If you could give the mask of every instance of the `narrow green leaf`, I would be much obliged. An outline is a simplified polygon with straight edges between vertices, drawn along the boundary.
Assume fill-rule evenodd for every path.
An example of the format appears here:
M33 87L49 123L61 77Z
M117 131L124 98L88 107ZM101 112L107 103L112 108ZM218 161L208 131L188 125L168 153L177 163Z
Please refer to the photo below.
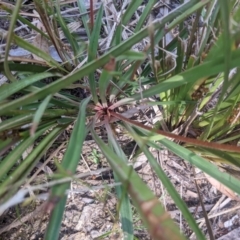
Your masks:
M39 33L44 37L48 39L50 39L48 35L42 31L33 24L27 20L27 19L18 14L17 16L17 20L18 19L24 24L25 24L31 29ZM9 13L12 13L12 10L9 8L8 7L6 4L5 6L3 1L2 3L3 5L0 4L0 8L1 8Z
M204 134L202 135L202 139L205 140L207 139L212 129L214 122L214 118L219 109L220 105L222 102L224 98L224 96L228 89L229 84L228 75L229 77L229 72L231 68L231 57L232 53L231 49L232 41L231 37L230 20L230 16L231 12L230 7L230 1L220 0L219 0L221 15L222 22L223 26L223 38L224 56L224 60L225 64L224 65L224 80L222 90L217 102L211 122L205 130Z
M25 49L39 57L46 61L49 65L50 66L55 67L60 70L64 72L67 72L59 63L54 60L51 56L40 49L29 43L23 39L19 37L15 34L13 34L13 37L16 44L21 47Z
M102 24L103 8L102 4L98 12L97 16L90 39L88 51L88 62L90 62L96 59L97 57L98 42L100 37L100 32ZM89 83L94 102L97 103L98 101L97 93L96 92L95 73L93 70L89 75Z
M63 128L63 126L61 127L57 127L53 129L50 133L46 135L44 139L38 144L36 148L34 148L32 152L27 156L15 170L15 171L10 174L5 181L0 184L0 195L6 191L7 187L9 187L14 183L18 181L21 177L21 179L25 178L34 167L39 160L45 153L55 140L60 133L65 129L65 125Z
M3 140L1 138L0 141L0 159L3 160L1 159L3 154L10 149L11 145L12 146L20 140L18 138L14 139L10 138L12 137L7 137L7 138Z
M23 64L19 63L10 63L9 61L9 69L12 71L22 72L26 72L31 73L29 72L36 73L40 73L48 71L52 71L51 72L53 71L48 68L48 67L37 65L27 63ZM3 63L0 63L0 71L2 72L4 69Z
M55 126L53 124L52 126L48 126L36 132L37 133L33 136L35 137L26 137L26 139L23 139L21 143L4 158L0 163L0 180L5 174L9 174L8 173L13 166L18 162L21 157L21 156L26 149L33 144L35 140L39 137L45 132L51 128Z
M178 38L177 51L177 56L176 63L177 65L175 70L175 74L178 74L182 72L183 65L184 61L184 54L185 56L184 51L185 51L184 47L185 49L184 42L183 43L182 39Z
M61 15L60 9L60 5L56 3L55 6L55 7L57 11L57 17L62 30L66 38L70 44L72 49L74 53L75 58L76 57L79 51L79 49L80 49L76 40L73 36L69 30L69 29Z
M130 200L127 193L127 183L126 186L120 185L122 186L117 186L115 187L118 198L120 202L120 211L119 209L120 215L121 227L123 231L124 237L124 239L128 240L132 240L134 239L133 224L132 210ZM114 178L115 182L119 182L119 180L116 174L114 172Z
M26 124L31 120L34 115L34 113L29 113L31 114L25 114L14 117L11 118L4 121L0 123L0 132L2 132L9 129L13 129L17 127L22 126Z
M206 22L206 23L203 30L199 47L198 54L197 58L199 59L201 58L208 41L209 37L212 32L212 30L214 27L214 23L216 20L217 16L219 12L220 6L218 2L218 0L213 0L215 1L210 1L207 7L207 11L206 16L204 19ZM197 62L199 62L198 60Z
M33 136L34 135L37 128L44 113L47 107L49 102L52 97L51 95L50 95L46 97L39 106L39 107L35 113L33 119L32 125L30 131L31 136Z
M132 47L136 43L142 40L143 38L148 36L148 29L144 27L144 29L130 37L129 39L110 50L109 52L102 56L98 59L92 62L87 64L83 67L72 73L54 82L49 84L33 94L28 95L20 98L2 106L0 106L0 114L4 113L5 109L13 109L17 107L33 101L38 99L42 99L48 95L56 92L74 82L87 75L91 72L107 63L111 57L116 57ZM183 12L187 9L191 9L191 7L196 5L200 8L209 2L209 0L202 2L198 2L198 0L192 0L181 6L176 10L178 11L173 11L166 16L167 17L162 18L161 22L154 22L153 26L156 31L159 28L163 28L166 23L173 19L177 16L179 16L179 11ZM232 65L238 65L238 63L235 59L239 53L238 50L233 55L234 61L232 61ZM158 94L161 87L157 85L156 89L152 95ZM190 81L192 76L190 74L190 80L188 77L188 81L181 82L181 84L176 85L178 86L186 84ZM218 64L215 67L215 61L212 69L217 68L213 71L218 71ZM187 16L182 15L183 20ZM151 87L147 92L152 91ZM187 12L190 14L193 12L189 11ZM193 11L196 9L194 7ZM176 83L178 83L178 79Z
M133 221L132 210L130 200L127 193L127 189L128 185L126 183L125 185L121 185L115 187L119 202L118 206L120 210L120 219L122 224L121 227L123 231L124 235L124 239L129 240L133 240L134 235L133 232ZM120 158L126 163L127 163L127 159L123 151L119 145L114 137L114 135L110 126L107 122L105 125L108 136L108 140L109 144ZM114 171L114 179L117 184L120 181L117 174Z
M128 6L126 10L121 18L121 22L118 25L112 41L112 46L117 45L122 41L121 36L122 38L122 25L127 25L127 24L132 17L135 12L142 2L144 0L134 0L136 1L131 1Z
M5 84L0 86L0 101L1 101L7 98L13 94L26 87L36 82L47 78L56 76L60 76L58 73L44 72L43 73L35 74L32 75L21 80L22 81L17 81L9 84Z
M14 38L14 31L15 25L17 21L17 17L20 10L21 4L22 6L22 1L18 0L20 1L17 1L14 8L12 12L10 24L8 29L8 33L7 35L5 51L4 62L4 71L8 79L12 82L16 81L15 77L12 74L9 69L8 62L8 58L11 45L12 42Z
M110 79L111 81L111 76L109 72L105 70L103 70L100 77L99 82L99 92L100 98L102 102L103 106L107 106L106 103L107 105L106 95L107 97L106 93L107 87L109 83Z
M240 184L240 180L239 180L232 176L226 173L219 171L219 169L213 164L209 162L203 158L197 155L185 148L176 144L177 143L171 142L172 141L165 139L158 141L172 152L190 163L217 180L221 183L233 190L235 192L239 194L240 194L240 190L239 188Z
M87 97L89 98L83 100L80 106L78 117L73 130L68 146L61 164L65 171L71 175L75 173L78 164L80 160L80 154L82 150L82 146L86 136L87 132L85 124L86 120L86 107L91 97ZM52 199L57 199L56 205L51 215L48 227L46 232L45 239L48 240L58 240L62 219L66 201L66 191L69 187L70 183L65 183L60 185L52 187L52 192L49 201L51 202Z
M196 153L200 156L204 158L208 158L212 160L210 161L217 163L215 164L222 163L227 164L231 166L235 166L240 167L240 160L239 162L240 157L238 154L234 153L229 153L221 151L222 150L215 149L199 148L199 151L198 148L193 147L189 146L191 147L186 147Z
M223 60L223 56L218 56L215 60L204 63L196 67L192 68L185 72L180 75L177 75L170 78L165 81L158 84L142 92L142 97L144 98L149 97L174 88L184 85L188 84L189 88L191 88L196 81L202 78L211 76L212 75L217 74L222 71L222 70L224 66ZM235 50L232 54L232 59L230 62L230 67L233 68L238 66L239 64L240 51L239 50ZM140 100L141 98L140 94L136 94L131 97L135 99L136 100Z
M90 31L88 23L89 25L89 18L88 14L85 14L81 16L82 21L86 31L88 38L89 40L90 38ZM79 0L77 1L80 13L85 13L87 12L85 4L85 2L81 0Z
M149 0L142 13L138 21L134 31L136 33L141 29L146 19L149 15L150 14L153 7L156 1L154 0Z
M175 188L157 161L153 156L146 146L146 140L141 138L129 125L125 125L125 126L134 138L137 143L144 153L153 169L156 173L158 177L161 181L168 192L169 194L172 198L174 202L182 213L184 217L193 231L194 231L197 237L197 239L205 240L205 238L203 234L199 228L198 225L189 210L185 202L183 201ZM157 146L154 144L150 144L150 145L155 147ZM159 149L160 149L158 146L156 147Z
M131 196L134 203L141 215L153 238L156 239L185 239L179 232L175 224L171 219L169 215L167 215L163 207L154 195L141 179L135 171L129 166L119 157L98 137L96 133L92 129L92 135L95 140L100 147L110 164L113 169L123 184L128 184L128 191Z
M130 50L128 51L127 51L122 54L116 58L116 61L125 60L127 59L129 61L144 60L145 60L146 56L146 54L142 52L138 52Z

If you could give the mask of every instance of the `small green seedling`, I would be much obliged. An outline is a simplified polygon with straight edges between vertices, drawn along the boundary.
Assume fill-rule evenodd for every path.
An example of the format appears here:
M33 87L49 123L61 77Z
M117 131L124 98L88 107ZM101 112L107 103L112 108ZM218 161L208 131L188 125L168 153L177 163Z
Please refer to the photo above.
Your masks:
M90 156L90 159L94 161L93 162L96 164L99 164L100 162L100 156L97 151L98 150L94 149L93 150Z

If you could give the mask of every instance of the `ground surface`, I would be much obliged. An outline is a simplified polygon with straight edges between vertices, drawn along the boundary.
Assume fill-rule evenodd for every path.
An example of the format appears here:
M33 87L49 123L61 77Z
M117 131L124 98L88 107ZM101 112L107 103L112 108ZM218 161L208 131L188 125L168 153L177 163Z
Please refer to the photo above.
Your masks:
M98 236L104 236L101 239L122 239L119 223L117 219L116 203L117 199L113 188L107 188L103 185L110 185L114 183L112 173L103 157L98 151L98 147L90 140L85 143L81 162L77 169L77 174L88 173L82 177L82 181L72 183L61 228L60 239L64 240L71 239L100 239ZM19 206L18 211L11 209L4 215L0 219L0 239L43 239L47 224L48 216L44 211L44 201L37 201L25 207ZM218 191L208 182L203 174L199 172L196 177L202 193L205 209L208 213L217 206L218 206L210 215L219 214L218 216L212 218L212 224L215 236L221 236L228 233L239 226L240 211L235 208L239 205L237 201L233 201L222 194ZM157 159L189 207L190 211L195 215L196 219L203 219L203 215L195 185L191 166L187 165L178 158L165 151L159 152L152 152ZM134 165L142 179L146 182L159 198L187 236L191 237L191 232L182 218L174 203L164 189L161 183L155 175L144 156L140 155L135 160ZM134 215L135 227L135 234L138 239L150 239L148 234L137 214ZM92 154L94 148L97 151L100 163L95 165ZM60 161L64 152L64 148L54 155ZM228 237L222 238L219 239L232 239ZM132 147L131 142L126 145ZM207 226L202 226L205 231ZM87 187L91 185L91 188Z

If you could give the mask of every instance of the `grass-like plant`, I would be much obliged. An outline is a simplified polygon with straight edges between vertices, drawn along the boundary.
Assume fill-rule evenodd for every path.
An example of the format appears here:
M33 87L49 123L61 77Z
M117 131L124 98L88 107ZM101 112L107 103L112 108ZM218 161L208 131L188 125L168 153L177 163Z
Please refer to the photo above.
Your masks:
M65 4L58 1L42 1L34 0L35 6L45 30L37 27L21 15L21 1L16 1L15 7L9 4L0 3L0 8L11 15L11 23L5 39L6 43L5 52L0 61L0 69L9 81L0 87L0 114L2 122L0 124L0 212L6 209L10 200L14 198L41 158L51 147L58 137L70 125L74 125L64 157L56 173L48 177L60 181L52 187L48 201L52 208L49 224L44 239L57 239L67 198L66 192L71 182L60 182L61 179L74 176L86 136L91 135L108 161L114 173L114 180L123 184L115 186L119 204L119 217L125 239L134 239L131 203L134 204L153 239L185 239L158 199L128 163L128 159L117 140L113 130L117 125L136 142L179 209L192 230L200 240L205 238L184 202L150 151L150 147L160 149L165 148L217 180L240 195L239 180L225 172L221 172L214 162L223 162L240 167L239 128L239 66L240 52L238 48L240 32L237 24L240 16L240 10L237 1L213 0L192 0L171 11L168 15L146 24L146 20L150 13L155 1L149 0L131 36L123 42L122 33L141 4L141 0L130 1L116 23L116 27L107 41L108 48L104 50L99 47L99 41L103 24L104 9L103 4L95 11L90 0L90 14L85 14L86 8L82 0L77 2L88 39L87 43L77 39L69 29L67 22L61 15L61 7ZM50 55L14 33L15 24L17 20L25 24L43 39L55 47L62 62L57 62ZM131 117L142 108L149 108L153 106L161 106L162 118L152 125ZM9 52L12 44L24 48L39 58L33 60L10 57ZM63 90L76 88L84 91L86 98L80 98ZM163 41L168 33L178 28L179 33L166 46ZM142 52L134 51L132 47L144 40L148 42ZM96 131L99 127L104 128L107 135L107 142L103 141ZM189 27L185 20L195 12L196 17ZM60 37L59 28L70 46L68 51L64 42ZM35 145L25 159L21 158L23 154L31 145ZM199 17L203 17L203 26L199 29ZM188 134L190 128L192 137Z

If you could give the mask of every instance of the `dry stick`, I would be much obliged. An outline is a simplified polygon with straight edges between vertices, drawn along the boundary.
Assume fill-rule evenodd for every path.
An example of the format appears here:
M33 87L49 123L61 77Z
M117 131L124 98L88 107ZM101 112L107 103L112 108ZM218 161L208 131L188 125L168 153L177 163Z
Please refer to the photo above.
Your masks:
M220 216L227 213L238 210L239 208L240 210L240 205L238 205L236 206L226 210L220 211L220 212L209 215L208 216L209 219L214 218L218 216ZM202 221L204 221L204 219L202 218L195 221L198 223Z
M57 155L58 152L60 152L60 150L64 147L65 143L64 141L48 158L42 165L33 175L26 183L24 186L26 187L26 186L30 185L30 184L37 176L39 172L40 174L40 171L42 171L52 159L55 155Z
M195 184L198 194L200 203L203 211L204 217L208 232L210 240L215 240L214 235L213 233L211 224L209 220L207 212L206 212L204 204L202 198L199 187L197 183L196 179L194 179ZM195 169L193 169L193 172L195 178L196 176Z
M176 140L190 144L191 144L202 147L213 149L223 150L231 152L240 153L240 147L224 144L215 143L213 142L209 142L191 138L186 137L177 135L160 130L149 127L137 122L124 117L121 115L112 111L109 111L112 116L120 120L124 121L133 125L152 132L157 133L166 137L172 138Z
M89 171L90 173L91 171L91 169L90 169L88 164L83 155L81 153L81 156L83 160Z
M225 197L223 194L222 196L211 210L208 214L208 218L210 219L210 214L214 213L215 211L220 209L225 206L220 206L221 203L222 205L223 200L224 202ZM198 219L197 221L195 222L200 223L199 226L200 229L205 223L205 219L203 217L200 222ZM190 237L189 239L193 239L195 235L195 233L193 232Z
M111 20L112 15L113 17L113 12L112 7L113 3L111 0L109 3L109 0L105 0L103 4L105 15L105 19L107 24L106 25L107 30L106 34L108 35L112 28L113 22L113 20ZM115 11L115 8L114 9Z
M111 44L113 37L114 34L117 26L119 23L121 19L121 16L125 8L128 3L128 0L124 0L122 4L121 10L118 13L114 6L114 4L111 5L111 11L115 11L113 12L112 13L115 18L114 21L114 23L111 30L108 35L107 39L106 48L109 48ZM123 30L122 35L125 33L125 30Z
M183 228L182 221L182 211L180 211L180 232L183 233L183 231L182 226ZM182 180L181 181L180 192L180 196L182 200L183 198L183 193L182 195L183 191L183 187Z
M161 191L162 191L163 201L162 200L165 209L167 212L166 197L166 196L162 182L163 181L160 181ZM162 152L158 151L157 158L158 162L160 165L163 170L163 159L162 154L163 156Z

